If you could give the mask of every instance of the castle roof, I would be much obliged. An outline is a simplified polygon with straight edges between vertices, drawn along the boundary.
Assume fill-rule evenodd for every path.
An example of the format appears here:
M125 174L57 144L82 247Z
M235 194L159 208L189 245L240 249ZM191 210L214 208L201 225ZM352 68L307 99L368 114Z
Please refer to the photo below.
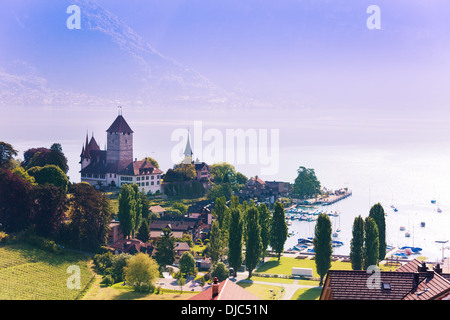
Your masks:
M122 115L118 115L114 122L112 124L106 131L107 132L114 132L129 133L133 133L132 129L130 127L125 120Z

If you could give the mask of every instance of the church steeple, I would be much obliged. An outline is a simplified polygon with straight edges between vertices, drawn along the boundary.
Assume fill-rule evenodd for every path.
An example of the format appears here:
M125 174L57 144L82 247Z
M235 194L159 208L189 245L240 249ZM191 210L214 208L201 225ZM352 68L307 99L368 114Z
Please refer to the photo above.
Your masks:
M190 143L189 129L188 131L187 142L186 147L184 153L184 159L182 163L185 164L191 164L192 162L192 158L193 152Z

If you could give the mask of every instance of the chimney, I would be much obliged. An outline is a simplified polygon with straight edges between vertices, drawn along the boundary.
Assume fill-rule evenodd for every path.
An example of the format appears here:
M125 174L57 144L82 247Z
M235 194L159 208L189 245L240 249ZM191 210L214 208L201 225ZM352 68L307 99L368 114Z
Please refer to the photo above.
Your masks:
M429 281L433 278L434 274L434 271L432 270L427 270L426 274L427 280L428 281Z
M418 266L418 272L427 272L427 268L428 269L425 262L422 262L422 264Z
M414 272L413 279L413 287L416 288L418 286L419 282L419 272Z
M442 274L442 268L441 268L439 263L434 267L434 271L438 274Z
M217 296L219 293L219 283L217 277L215 277L212 285L212 296L213 298Z

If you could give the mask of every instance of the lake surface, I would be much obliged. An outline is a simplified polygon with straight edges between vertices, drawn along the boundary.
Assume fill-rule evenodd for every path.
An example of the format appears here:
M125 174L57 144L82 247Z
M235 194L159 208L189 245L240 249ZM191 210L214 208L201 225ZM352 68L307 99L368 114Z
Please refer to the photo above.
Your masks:
M244 163L232 162L237 170L249 177L258 175L265 180L294 181L299 165L314 169L322 185L330 189L348 188L353 191L353 196L323 209L341 212L340 218L332 218L333 226L342 228L338 239L345 244L335 250L335 254L348 254L354 217L360 215L365 218L373 204L380 202L386 211L387 243L396 246L412 245L423 248L422 255L433 261L442 257L442 245L435 243L436 240L450 240L450 141L450 126L439 117L424 116L423 121L404 118L400 115L388 118L356 110L344 114L330 110L232 110L183 110L177 109L153 110L143 109L123 110L123 115L134 131L134 157L140 159L149 155L157 160L164 171L173 166L173 149L181 142L170 139L176 130L189 129L194 155L202 160L205 154L196 154L197 150L207 150L214 139L204 134L210 129L225 139L227 129L275 130L279 133L279 149L271 158L278 161L277 170L271 175L261 174L261 167L268 166L259 157L255 163L250 162L248 154ZM3 109L0 119L0 141L11 143L19 152L19 157L23 158L23 152L32 147L48 147L55 142L61 143L63 150L69 161L69 177L72 182L80 182L79 165L80 155L86 134L93 135L102 149L105 145L107 129L117 116L117 108L92 109L79 107L43 110L35 109ZM286 248L293 246L299 237L313 236L315 223L295 221L291 228L297 233L287 241ZM402 225L412 234L407 239L399 230ZM198 131L195 122L202 124L202 136ZM392 210L390 205L396 205L398 212ZM276 150L268 143L267 148L272 151ZM436 213L437 206L442 209L442 213ZM421 221L426 223L424 228L420 227ZM430 204L433 198L438 204Z

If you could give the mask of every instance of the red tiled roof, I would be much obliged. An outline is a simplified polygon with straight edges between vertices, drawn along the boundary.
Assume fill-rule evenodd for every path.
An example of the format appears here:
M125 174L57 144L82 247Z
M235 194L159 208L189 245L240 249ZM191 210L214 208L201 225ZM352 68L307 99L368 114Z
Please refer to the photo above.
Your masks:
M219 283L219 294L213 297L212 292L212 287L211 287L192 297L188 300L261 300L261 299L228 279L227 279Z
M120 173L120 174L127 175L136 175L134 176L145 174L161 174L164 172L154 166L149 162L145 160L140 160L142 161L134 161L128 164Z
M414 259L401 266L394 271L399 272L416 272L418 271L418 267L421 266L422 262L419 260L415 258Z
M403 300L432 300L443 296L447 294L450 290L450 282L444 278L440 275L431 270L430 270L417 287L404 297Z
M114 132L129 133L133 133L133 132L130 127L125 120L122 115L118 115L114 122L112 124L107 130L106 132Z

